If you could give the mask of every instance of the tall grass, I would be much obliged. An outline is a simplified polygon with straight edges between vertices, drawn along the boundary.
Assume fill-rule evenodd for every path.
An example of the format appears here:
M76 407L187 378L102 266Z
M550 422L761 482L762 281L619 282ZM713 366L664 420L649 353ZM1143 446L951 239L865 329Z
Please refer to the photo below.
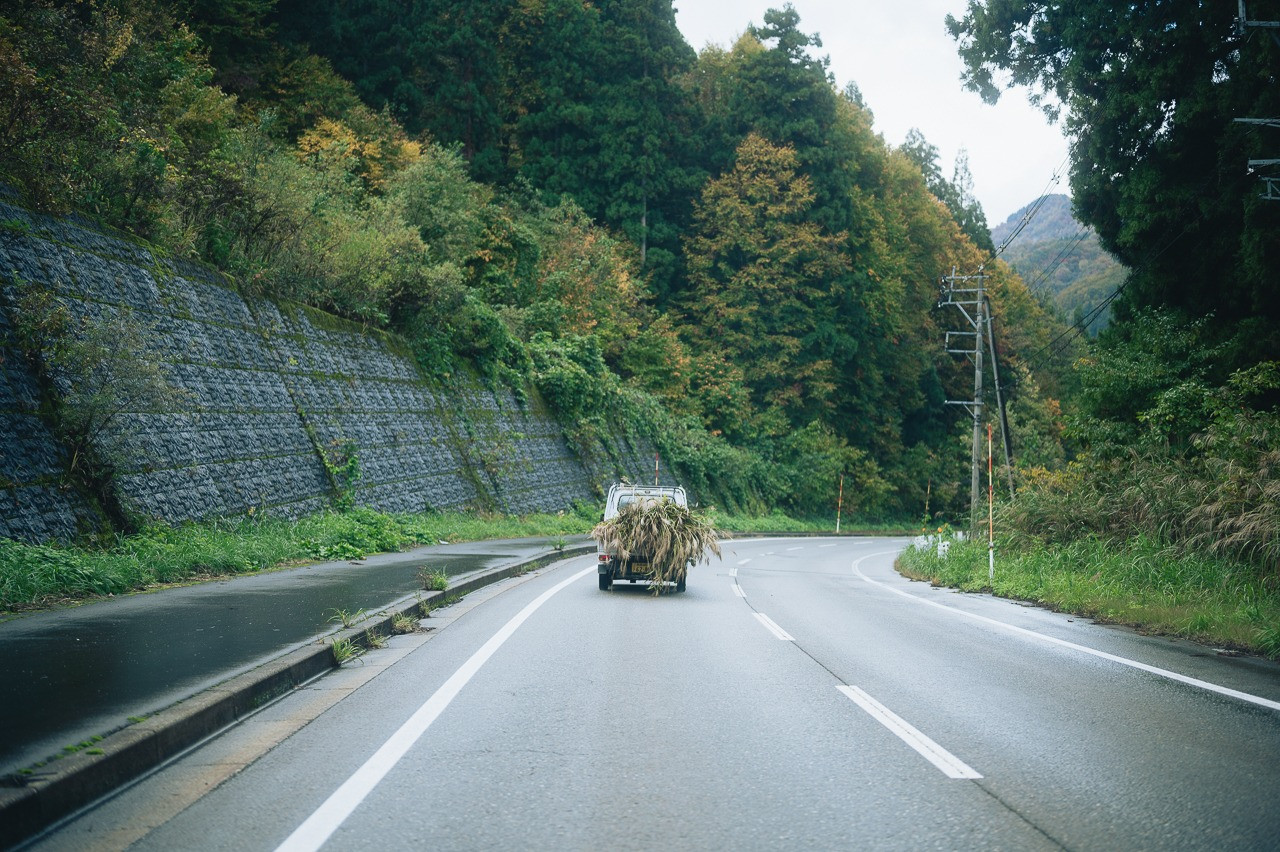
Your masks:
M1137 537L1122 543L1095 537L1083 537L1073 541L1020 548L1008 539L998 542L994 583L988 579L987 543L973 540L954 543L944 559L934 548L909 548L899 559L899 569L908 576L970 591L985 591L1107 621L1138 626L1147 631L1181 636L1226 647L1250 651L1280 659L1280 589L1259 577L1255 568L1244 561L1206 554L1191 554L1165 546L1150 538Z
M456 513L420 515L388 515L365 509L313 515L297 521L270 518L222 520L171 527L159 526L136 535L122 536L109 546L98 548L31 545L0 539L0 613L36 608L88 597L131 592L169 583L255 572L289 564L318 560L357 559L374 552L392 552L428 543L531 536L558 536L588 533L598 512L593 506L558 515L497 516Z
M1011 531L1016 543L1025 547L1043 543L1063 545L1082 537L1097 537L1119 542L1146 538L1189 558L1204 554L1252 565L1258 577L1280 582L1280 414L1243 412L1217 420L1184 451L1157 446L1113 456L1089 455L1062 471L1030 473L1015 502L999 508L998 526Z

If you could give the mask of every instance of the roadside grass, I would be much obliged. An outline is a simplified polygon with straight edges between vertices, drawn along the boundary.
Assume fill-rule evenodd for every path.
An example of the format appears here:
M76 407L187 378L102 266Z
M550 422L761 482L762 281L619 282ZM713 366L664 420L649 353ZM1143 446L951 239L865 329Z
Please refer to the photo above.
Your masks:
M47 607L88 598L129 593L159 586L256 572L309 562L360 558L373 553L398 551L425 544L539 536L556 537L588 533L597 519L598 508L585 506L565 513L513 516L453 512L418 515L389 515L366 509L320 513L296 521L268 518L222 519L171 527L157 526L99 547L31 545L0 538L0 614Z
M712 508L706 511L707 520L718 530L736 533L792 532L801 533L835 533L835 518L817 519L795 518L778 511L765 515L751 516L735 514ZM912 531L911 524L877 521L845 517L841 523L841 533L846 534L859 533L908 534Z
M554 545L563 543L566 536L589 533L600 517L600 507L584 504L564 513L517 516L455 512L394 516L363 508L315 514L295 521L265 517L245 517L169 526L160 525L96 546L30 545L0 538L0 616L171 585L252 573L316 561L357 560L374 553L399 551L426 544L505 538L551 537ZM708 518L716 529L737 533L770 532L832 532L834 520L800 520L778 512L760 516L743 516L709 509ZM844 531L903 533L904 525L867 523L854 519L841 524Z
M935 547L907 549L898 560L898 569L906 576L968 591L987 592L1101 620L1133 626L1145 632L1178 636L1227 649L1242 650L1280 660L1280 588L1259 578L1255 567L1223 557L1177 553L1141 537L1122 544L1088 537L1068 544L1015 548L997 543L994 583L989 580L986 541L953 542L946 558L938 557Z

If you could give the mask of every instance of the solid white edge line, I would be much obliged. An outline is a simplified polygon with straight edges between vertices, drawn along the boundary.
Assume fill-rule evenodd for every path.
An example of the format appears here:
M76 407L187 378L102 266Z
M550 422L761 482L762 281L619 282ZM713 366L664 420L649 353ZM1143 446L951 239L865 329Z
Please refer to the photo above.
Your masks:
M758 612L753 613L758 621L778 639L784 641L794 641L794 638L784 630L765 614Z
M745 598L745 592L739 584L736 581L733 586L734 593L739 597Z
M424 733L485 663L530 616L553 596L582 577L595 570L595 566L590 566L556 585L527 605L480 648L345 782L276 848L276 852L312 852L321 848L331 836Z
M860 570L860 563L876 556L891 555L899 551L888 551L865 556L853 563L853 571L865 581L921 604L935 607L954 614L976 620L1026 636L1071 649L1208 691L1227 696L1275 710L1280 710L1280 702L1205 681L1172 671L1050 636L987 617L919 597L868 577Z
M858 687L840 684L838 689L899 738L951 779L979 779L983 776Z

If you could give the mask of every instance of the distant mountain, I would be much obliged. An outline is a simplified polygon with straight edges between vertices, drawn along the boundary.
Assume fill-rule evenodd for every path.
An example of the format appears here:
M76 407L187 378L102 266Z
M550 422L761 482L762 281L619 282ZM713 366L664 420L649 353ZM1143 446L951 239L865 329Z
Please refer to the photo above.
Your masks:
M1017 271L1032 290L1047 293L1068 319L1078 322L1089 316L1100 303L1123 282L1128 270L1101 247L1093 231L1073 218L1070 199L1065 194L1043 196L1016 212L1005 222L991 230L993 241L999 247L1031 213L1030 219L1000 256ZM1105 309L1088 323L1089 334L1096 334L1109 321L1110 309Z

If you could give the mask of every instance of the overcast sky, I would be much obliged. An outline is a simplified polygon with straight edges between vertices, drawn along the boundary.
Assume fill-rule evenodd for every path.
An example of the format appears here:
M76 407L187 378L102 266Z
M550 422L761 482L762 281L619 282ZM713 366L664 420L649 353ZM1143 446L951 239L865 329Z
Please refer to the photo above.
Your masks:
M1059 128L1048 124L1039 110L1028 104L1024 90L1007 91L996 106L987 105L976 94L964 90L959 79L963 66L943 22L948 12L960 18L968 4L963 0L792 0L803 32L820 35L823 45L816 53L830 57L830 69L839 87L855 81L875 118L874 127L893 147L901 144L910 128L916 127L940 150L943 173L950 178L955 155L962 147L968 151L975 192L992 228L1041 194L1066 157L1067 146ZM766 9L783 7L784 0L675 0L679 27L689 44L699 51L708 43L729 47L750 23L761 24ZM1051 192L1069 193L1064 169L1063 177Z

